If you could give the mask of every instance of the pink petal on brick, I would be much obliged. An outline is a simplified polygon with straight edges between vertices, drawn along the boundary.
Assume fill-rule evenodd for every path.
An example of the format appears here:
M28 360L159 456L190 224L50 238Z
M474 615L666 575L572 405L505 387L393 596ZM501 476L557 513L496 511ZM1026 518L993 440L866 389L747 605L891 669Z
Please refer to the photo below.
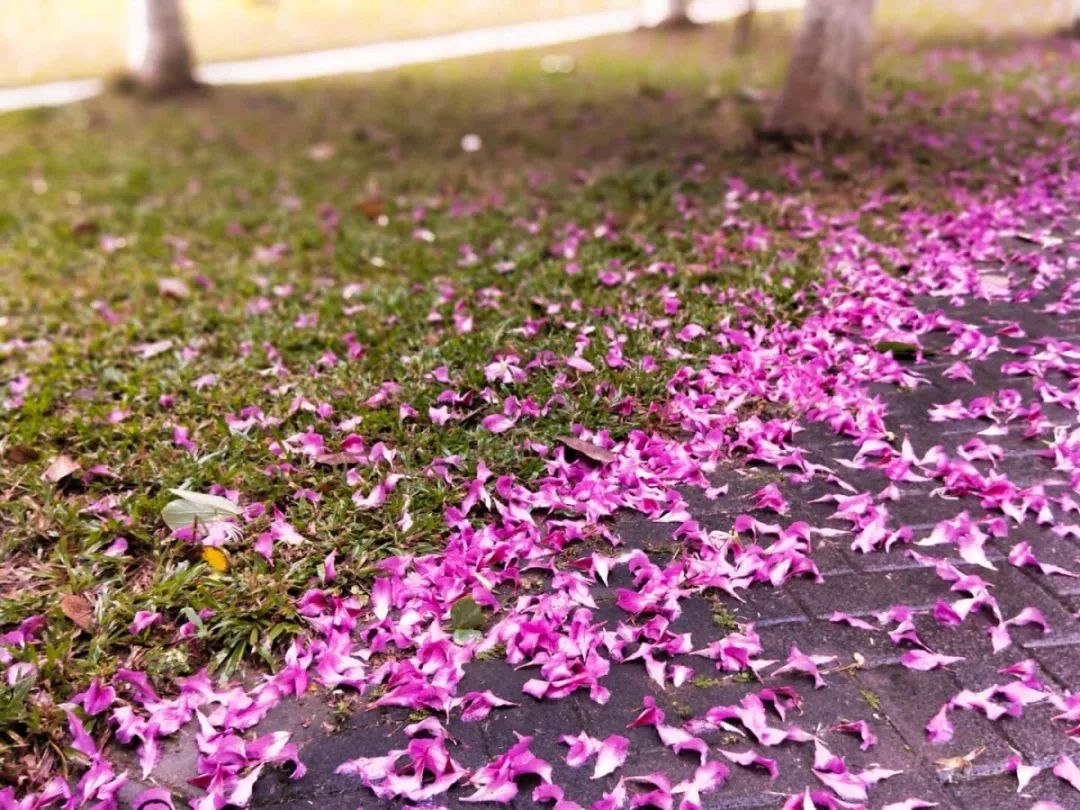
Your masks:
M948 656L930 652L919 649L906 651L901 658L901 663L907 668L919 671L929 671L941 667L946 667L956 662L964 660L962 657Z
M1016 773L1018 782L1017 793L1022 792L1032 779L1036 776L1043 770L1041 767L1024 764L1018 755L1013 755L1006 764L1006 770Z
M1067 782L1076 790L1080 792L1080 767L1070 758L1063 753L1060 758L1053 768L1052 772L1054 775Z
M610 774L622 766L626 758L630 740L619 735L610 735L602 743L597 753L597 758L592 779L598 779Z
M929 739L932 743L941 744L948 742L952 739L954 732L954 727L948 718L949 704L945 704L929 722L926 727Z
M751 749L741 752L736 752L721 750L721 754L729 760L744 767L760 767L765 769L769 773L770 781L774 781L778 777L779 773L777 762L774 760L766 757Z

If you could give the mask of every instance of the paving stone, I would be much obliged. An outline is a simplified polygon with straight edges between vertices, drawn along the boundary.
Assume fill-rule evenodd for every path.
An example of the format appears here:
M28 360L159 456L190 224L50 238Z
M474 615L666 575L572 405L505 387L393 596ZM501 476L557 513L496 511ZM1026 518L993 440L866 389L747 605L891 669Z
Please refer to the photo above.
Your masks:
M920 640L933 652L948 656L961 657L964 661L948 667L960 687L977 691L995 683L1004 683L1012 679L1008 676L1000 674L1000 669L1032 657L1031 653L1017 643L998 653L993 653L989 631L993 624L986 611L979 611L960 625L944 626L927 613L915 617L915 623ZM901 650L916 649L916 645L904 642Z
M928 413L933 406L948 403L964 396L950 387L944 387L934 382L911 389L891 388L871 386L871 392L879 392L887 398L888 410L886 417L886 425L900 437L907 433L915 439L927 433L927 425L933 428L936 424L927 422Z
M968 810L1006 810L1013 808L1026 810L1038 801L1051 801L1068 810L1075 810L1080 804L1077 800L1080 795L1071 787L1048 771L1044 771L1032 780L1023 793L1017 793L1017 780L1013 775L976 780L955 786L954 791L960 806Z
M1080 618L1080 593L1071 593L1058 596L1063 605L1075 618Z
M887 722L874 719L870 708L852 681L844 676L837 676L827 688L815 692L806 684L789 681L806 700L804 712L790 712L785 720L820 736L831 752L844 757L851 768L857 770L876 765L905 771L905 784L894 787L883 784L870 791L875 803L899 800L901 792L908 797L913 789L927 798L938 799L942 796L935 776L928 767ZM726 807L748 806L745 800L765 790L784 794L799 792L808 784L817 787L821 786L811 772L814 750L811 744L784 743L779 746L765 747L722 730L701 737L717 749L740 751L752 748L777 761L781 776L774 782L769 782L763 770L733 766L728 786L709 806ZM702 688L686 687L679 691L679 699L694 707L697 715L713 706L735 704L748 692L755 692L762 688L761 684L728 685ZM843 721L863 720L869 720L879 741L872 749L863 752L858 738L851 734L829 731L829 727ZM786 722L770 712L770 723L779 726ZM778 802L764 806L776 807Z
M807 617L802 607L785 588L774 588L766 584L756 584L745 592L745 602L739 602L724 594L720 598L727 609L739 622L753 622L759 628L774 624L781 624L805 621Z
M949 499L929 494L937 487L936 483L917 489L909 485L901 487L901 500L884 503L890 518L889 526L894 529L904 526L912 527L916 537L921 536L921 532L915 530L915 526L928 532L931 527L944 520L950 520L965 511L972 513L981 512L981 507L975 498L968 497L956 499Z
M1040 562L1056 565L1074 573L1080 573L1080 553L1078 553L1074 542L1052 536L1048 531L1043 537L1034 537L1025 533L1017 533L1016 538L1022 537L1031 544L1033 553ZM1038 588L1052 594L1064 604L1068 597L1080 595L1080 578L1053 574L1044 574L1033 566L1026 566L1020 570Z
M713 485L727 487L727 492L713 499L706 497L704 490L694 487L680 487L678 490L686 502L691 514L697 517L714 514L736 514L749 511L754 502L751 495L771 483L780 483L785 477L773 468L757 467L740 467L728 464L722 467L710 476L710 480Z
M605 706L595 703L582 693L561 701L547 702L528 718L518 711L508 712L502 716L492 715L486 729L493 747L503 750L514 742L513 731L536 734L532 751L552 765L556 775L556 781L566 789L566 797L586 806L600 797L603 791L612 789L620 776L650 773L660 769L675 782L692 775L697 760L688 755L678 755L662 745L655 730L650 727L626 728L627 723L642 710L644 697L650 694L667 713L669 724L680 723L679 710L670 697L646 677L640 665L614 664L605 684L611 691L611 698ZM564 759L567 746L558 743L559 736L565 734L575 735L583 730L601 740L615 733L631 741L626 763L619 772L599 780L591 780L591 764L580 769L566 767Z
M824 452L826 448L842 448L850 446L850 439L836 433L827 423L820 421L807 421L800 424L801 430L796 434L794 444L800 447L811 451Z
M788 582L785 586L805 608L810 615L826 619L835 611L861 615L883 610L895 605L904 604L917 608L931 608L937 599L949 596L949 585L924 568L916 568L875 573L860 573L828 577L822 585L802 580Z
M821 575L825 577L855 573L852 557L854 556L845 550L844 541L833 538L826 539L816 539L813 544L813 552L811 556ZM806 582L813 582L812 577L806 577Z
M1077 667L1080 660L1080 645L1064 645L1055 647L1041 647L1033 649L1031 653L1057 682L1059 685L1077 692Z
M1015 750L1023 752L1026 761L1042 764L1047 764L1055 761L1064 753L1076 755L1076 744L1065 734L1063 725L1053 722L1052 717L1060 712L1048 703L1025 707L1024 714L1019 717L1005 717L998 721L1000 731Z
M1011 752L1006 741L985 717L972 711L953 711L948 716L956 730L950 742L931 745L926 738L925 726L944 704L961 689L951 675L943 671L916 672L901 666L890 666L855 672L854 678L867 695L867 699L880 705L881 713L912 748L923 751L926 757L935 762L948 758L962 756L979 749L985 749L970 768L970 776L1000 773Z
M643 519L639 514L631 517L629 513L624 513L617 521L614 528L621 542L621 547L628 550L639 549L647 552L652 550L671 549L677 545L672 534L676 526L672 524L657 523Z
M1067 485L1067 477L1058 472L1054 472L1052 459L1033 454L1020 455L1016 454L1007 454L996 466L997 471L1006 476L1017 486L1028 487L1040 484L1044 485L1061 483Z
M1045 635L1037 625L1013 626L1008 629L1014 642L1028 647L1045 646L1056 646L1080 641L1080 624L1060 601L1039 588L1031 586L1030 579L1012 566L1003 566L985 578L994 584L993 594L1007 620L1028 607L1036 607L1041 611L1051 631Z
M913 556L911 552L916 552L920 557L947 562L962 569L969 564L957 555L957 549L951 545L919 546L917 542L928 537L933 530L928 528L914 531L911 543L898 543L888 551L875 551L870 553L853 555L859 571L865 573L881 573L899 571L907 569L921 569L934 576L934 565ZM986 550L986 557L994 564L1008 564L1004 553L988 546Z
M337 767L344 762L360 757L383 756L391 748L404 748L408 741L403 732L404 726L416 719L401 709L360 711L349 717L336 732L319 734L301 746L300 755L308 770L307 776L293 782L278 770L257 781L253 798L253 806L275 806L303 801L314 795L322 796L321 805L338 807L379 806L379 802L356 776L335 773ZM488 759L478 724L457 723L450 730L456 742L450 749L453 757L467 767L478 767Z
M704 647L709 641L723 637L724 633L716 624L713 618L715 612L712 605L703 597L698 594L682 600L680 604L681 614L669 626L670 631L677 634L691 632L695 646Z
M900 653L883 633L874 633L844 624L818 620L802 624L782 625L765 628L759 631L763 648L762 658L784 660L788 657L791 646L797 646L803 653L817 655L837 655L837 661L821 668L826 669L854 664L854 653L862 655L870 666L877 665L886 659L898 658ZM811 685L809 677L799 679L804 687ZM766 685L771 683L770 678L764 678Z

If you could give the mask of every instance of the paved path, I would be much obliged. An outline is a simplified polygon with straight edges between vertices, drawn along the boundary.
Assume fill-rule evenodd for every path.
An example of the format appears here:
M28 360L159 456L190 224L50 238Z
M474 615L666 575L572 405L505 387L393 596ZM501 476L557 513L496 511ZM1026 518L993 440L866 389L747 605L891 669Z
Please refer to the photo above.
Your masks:
M896 544L890 552L853 553L850 533L817 535L814 559L824 579L796 578L779 589L755 585L742 605L727 597L686 599L672 632L692 632L696 648L752 622L761 639L762 657L784 661L793 645L809 655L836 656L821 668L826 686L815 690L809 677L798 673L752 682L714 670L708 658L686 655L669 660L692 667L698 676L677 688L659 689L639 662L615 663L603 682L611 691L610 701L601 707L580 690L561 700L536 702L520 692L533 671L516 671L502 660L470 663L459 693L486 689L522 702L519 708L497 710L478 723L449 722L457 760L472 769L507 751L519 734L535 735L531 752L550 763L566 797L587 807L624 776L664 772L673 782L690 777L699 761L693 753L676 754L660 743L655 728L625 726L650 696L666 712L669 725L703 715L711 706L736 704L765 687L792 687L804 702L786 718L819 737L856 772L873 764L904 772L872 787L868 806L879 808L914 797L949 808L1030 808L1036 800L1052 801L1064 808L1080 808L1080 794L1050 771L1063 752L1077 754L1049 702L1036 702L992 722L978 711L952 710L953 738L939 745L928 742L925 727L944 704L960 692L1025 681L1062 695L1080 686L1080 579L1042 574L1034 566L1016 567L1005 558L1018 541L1026 541L1038 561L1080 570L1080 545L1074 532L1054 532L1030 519L985 543L990 569L947 556L956 546ZM952 453L992 425L985 419L931 422L927 411L935 404L1003 396L1003 388L1017 391L1026 403L1040 400L1038 379L1003 376L1003 366L1045 338L1075 339L1079 317L1054 318L1037 312L1041 303L1059 298L1064 279L1026 305L971 303L949 312L998 335L1002 350L971 366L974 383L944 376L956 358L942 354L911 366L931 381L910 391L878 384L891 432L909 436L918 456L939 444ZM294 727L309 774L300 781L269 775L257 784L253 806L280 808L373 808L406 806L376 799L353 777L334 774L341 762L404 746L408 712L396 709L333 713L320 698L278 706L265 725ZM763 521L849 529L822 496L845 495L844 481L860 492L883 490L890 482L880 471L844 467L853 447L819 423L805 425L799 444L808 459L838 471L838 480L813 479L803 484L763 469L732 467L716 474L715 483L730 486L727 496L707 501L697 489L684 493L697 518L710 528L730 532L738 515L753 514ZM772 783L763 769L733 766L723 789L702 798L707 808L778 808L787 796L819 784L813 772L814 745L790 742L763 748L736 728L701 734L711 752L756 750L777 761L780 776ZM983 577L1006 619L1036 607L1052 629L1045 635L1037 625L1010 625L1011 647L991 655L989 611L980 611L958 626L946 627L929 614L936 604L967 596L949 585L948 570ZM1005 450L998 462L973 461L981 473L1002 472L1016 485L1054 497L1070 492L1069 484L1015 422L981 437ZM967 511L971 518L992 517L974 497L941 498L939 479L901 484L900 499L889 504L893 528L909 527L914 541L930 536L936 526ZM570 769L560 737L584 731L599 739L615 734L630 738L630 755L618 774L592 781L591 766ZM875 615L901 605L915 609L914 629L927 649L964 659L948 667L919 673L901 664L900 656L919 648L906 641L892 642L885 631L904 629ZM628 518L617 526L627 549L641 549L658 565L668 564L680 551L671 526ZM626 566L616 568L607 588L593 588L597 620L626 618L615 604L617 588L634 586ZM783 517L752 510L755 491L775 482L792 507ZM167 781L169 772L190 773L191 748L173 744L157 776ZM865 721L878 742L864 751L856 735L830 729L840 720ZM1044 768L1021 793L1008 763L1017 754L1024 764ZM1075 427L1077 414L1055 403L1042 403L1042 414L1059 426ZM873 626L867 630L829 620L837 610ZM1040 247L1016 239L1014 261L1023 262ZM466 791L455 788L444 798L448 807L460 807ZM1077 519L1054 505L1055 524L1071 525ZM1031 661L1023 676L1003 674L1001 668ZM538 807L523 789L513 807ZM1067 378L1053 371L1044 380L1065 387ZM955 566L934 568L930 557ZM929 310L943 305L938 299L924 302ZM770 711L769 723L783 725Z
M630 32L649 22L636 8L469 30L448 34L246 60L200 64L196 70L199 81L212 85L256 84L390 70L406 66L501 52L552 46L596 37ZM83 79L0 89L0 112L34 107L63 105L91 98L103 92L104 86L99 79ZM691 6L691 17L702 23L731 19L745 10L746 0L698 0ZM804 0L758 0L757 6L760 11L776 11L802 7Z

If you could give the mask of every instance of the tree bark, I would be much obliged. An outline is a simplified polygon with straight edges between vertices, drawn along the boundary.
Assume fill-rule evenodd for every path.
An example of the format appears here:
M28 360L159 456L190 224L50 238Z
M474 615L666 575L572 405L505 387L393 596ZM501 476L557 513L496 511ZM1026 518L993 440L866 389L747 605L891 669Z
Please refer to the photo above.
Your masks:
M865 110L864 93L874 0L809 0L780 96L768 115L765 128L768 133L791 138L819 137L825 135L858 135L865 128Z
M643 0L641 8L643 17L651 27L676 27L693 25L688 15L688 10L692 0Z
M192 89L197 84L193 76L191 51L187 38L180 0L129 0L129 21L127 59L130 76L139 88L153 95L169 94Z
M743 55L749 52L751 44L756 7L756 0L746 0L744 11L738 16L735 22L733 45L733 52L737 55Z

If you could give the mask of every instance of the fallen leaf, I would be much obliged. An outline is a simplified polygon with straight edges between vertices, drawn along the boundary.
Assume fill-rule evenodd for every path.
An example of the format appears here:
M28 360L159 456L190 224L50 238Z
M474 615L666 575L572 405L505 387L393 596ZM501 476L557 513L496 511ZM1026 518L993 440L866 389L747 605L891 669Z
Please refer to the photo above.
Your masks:
M40 457L40 453L29 446L20 444L12 446L5 452L4 456L5 460L14 465L22 465L36 460Z
M158 289L160 294L166 297L177 299L186 299L190 294L190 290L187 284L180 279L172 278L160 278L158 281Z
M77 594L68 594L61 599L60 606L61 611L74 623L84 631L90 632L94 625L94 613L92 605L84 596Z
M385 213L384 203L380 199L374 198L359 201L357 204L357 208L363 216L370 220L374 220Z
M615 455L608 450L593 443L570 436L558 436L555 440L579 454L599 463L609 463L615 461Z
M221 549L211 546L203 546L200 552L200 556L207 564L212 569L219 572L224 572L228 571L230 564L227 555Z
M455 602L451 609L451 625L455 631L477 630L483 627L485 620L482 610L471 596L465 596Z
M74 221L71 226L71 233L74 235L84 235L97 233L99 229L99 224L94 218L81 218Z
M228 516L239 516L242 510L230 501L222 497L178 489L170 489L171 493L178 496L177 500L170 501L162 510L162 517L168 527L174 531L183 528L191 528L197 523L205 526L216 519Z
M951 774L962 772L968 768L974 760L984 753L986 749L985 747L980 747L964 755L944 758L936 760L935 764L940 772Z
M472 641L478 641L484 638L484 634L478 630L466 630L455 630L452 635L452 639L455 644L463 645Z
M880 341L872 346L877 351L883 353L887 353L891 352L894 358L898 359L915 357L920 350L918 345L907 343L900 341ZM932 353L924 350L924 354L928 355Z
M66 455L62 454L53 459L42 475L42 479L54 483L56 483L80 469L80 464Z

